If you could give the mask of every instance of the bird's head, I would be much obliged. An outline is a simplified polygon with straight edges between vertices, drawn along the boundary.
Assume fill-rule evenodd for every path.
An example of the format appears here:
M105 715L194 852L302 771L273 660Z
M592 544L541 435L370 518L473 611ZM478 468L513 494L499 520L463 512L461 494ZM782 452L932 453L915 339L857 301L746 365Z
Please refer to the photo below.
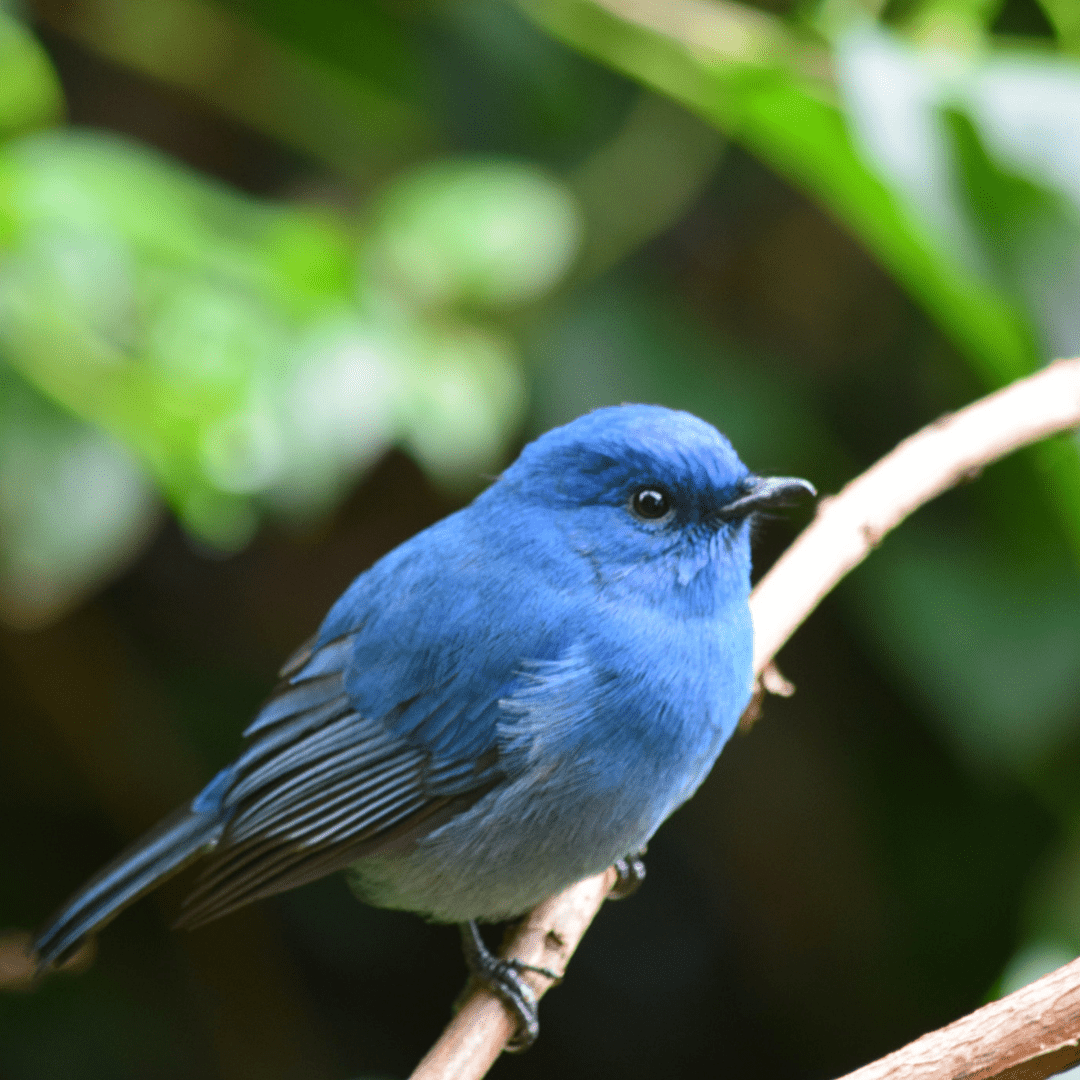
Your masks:
M652 405L625 405L600 409L550 431L527 446L501 479L502 494L528 507L530 528L550 529L553 535L568 538L572 549L588 559L593 574L606 586L625 585L643 595L670 594L672 585L692 593L713 592L716 587L748 588L750 519L755 512L779 505L814 488L802 479L757 477L743 464L728 440L710 424L688 413Z

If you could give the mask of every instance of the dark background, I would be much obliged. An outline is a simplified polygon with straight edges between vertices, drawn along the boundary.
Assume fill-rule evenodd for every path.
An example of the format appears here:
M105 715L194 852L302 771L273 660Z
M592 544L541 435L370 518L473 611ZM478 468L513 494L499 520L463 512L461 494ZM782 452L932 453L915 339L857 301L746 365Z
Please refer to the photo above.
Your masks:
M8 617L0 635L0 929L0 1075L2 1079L404 1077L439 1032L465 976L455 930L358 905L337 876L186 934L167 929L190 877L174 880L108 927L91 962L30 987L14 975L18 942L91 872L228 762L281 664L349 581L387 550L460 504L531 435L601 403L643 399L689 408L723 427L755 470L807 476L828 494L913 430L989 389L985 370L948 335L924 294L899 284L821 201L701 120L553 39L517 9L492 2L165 6L43 0L21 11L59 77L68 118L53 140L85 128L122 133L270 206L323 207L359 251L367 242L373 198L426 161L510 159L538 165L579 199L586 230L580 257L520 305L460 307L513 342L505 363L520 374L524 406L506 406L488 459L450 477L400 438L353 470L322 506L285 516L255 499L259 527L223 538L190 513L152 510L139 527L95 541L97 554L40 602L21 570L56 530L81 531L77 509L16 529L40 475L11 465L41 424L110 429L174 509L184 500L145 463L146 446L103 421L28 359L38 332L50 357L49 327L0 336L8 494L0 502ZM770 701L751 734L734 738L701 792L657 834L640 894L604 908L559 987L543 1001L541 1041L526 1056L499 1061L494 1076L698 1076L813 1078L839 1075L1080 951L1076 826L1080 818L1080 617L1076 546L1044 461L1031 453L1003 463L919 513L806 622L779 659L798 694ZM321 79L352 56L370 58L372 83L408 104L403 122L372 123L348 145L349 112L328 119L315 91L287 66L317 59ZM1066 39L1033 1L980 8L983 49L1036 50L1074 79ZM762 525L756 547L760 573L809 518L802 509ZM298 102L294 115L261 104L240 76L262 65ZM890 5L882 17L916 46L934 5ZM10 251L46 229L11 205ZM201 34L219 34L222 51L210 72ZM799 11L766 2L760 8L799 26ZM28 136L13 132L4 148L7 168ZM15 256L0 262L0 289L19 272ZM603 154L618 144L622 164L605 174Z

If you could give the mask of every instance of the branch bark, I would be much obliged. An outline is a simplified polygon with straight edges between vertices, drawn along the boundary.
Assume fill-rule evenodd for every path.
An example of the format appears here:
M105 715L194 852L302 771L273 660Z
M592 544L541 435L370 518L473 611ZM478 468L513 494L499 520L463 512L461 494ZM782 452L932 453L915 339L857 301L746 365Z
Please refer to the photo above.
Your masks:
M957 1080L1042 1080L1080 1061L1080 960L1075 960L1039 980L940 1029L918 1039L905 1047L849 1074L840 1080Z
M754 673L760 677L784 643L842 577L862 561L891 529L924 503L1016 449L1080 425L1080 359L1060 361L918 431L833 497L821 500L816 517L756 587L750 601L755 628ZM1034 983L849 1075L842 1080L1040 1080L1080 1060L1080 959ZM479 988L473 993L411 1076L413 1080L481 1080L502 1051L514 1025L498 999ZM612 870L574 885L534 910L514 933L505 955L562 972L615 880ZM551 980L529 975L538 998L552 985Z

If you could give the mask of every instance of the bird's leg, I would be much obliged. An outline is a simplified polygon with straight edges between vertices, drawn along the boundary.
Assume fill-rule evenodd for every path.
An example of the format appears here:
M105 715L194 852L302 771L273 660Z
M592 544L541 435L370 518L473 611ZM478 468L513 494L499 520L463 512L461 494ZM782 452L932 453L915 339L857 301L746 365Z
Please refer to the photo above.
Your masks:
M521 977L521 973L527 971L535 972L555 981L561 981L561 976L550 969L527 964L517 959L504 959L496 956L485 945L475 920L460 924L463 951L467 965L474 980L498 996L517 1020L517 1030L507 1045L508 1052L522 1052L534 1043L539 1033L538 1004L534 991Z
M646 852L644 848L638 852L619 859L613 864L617 874L617 879L608 895L608 899L615 900L624 899L637 891L645 880L646 874L645 865L641 857Z

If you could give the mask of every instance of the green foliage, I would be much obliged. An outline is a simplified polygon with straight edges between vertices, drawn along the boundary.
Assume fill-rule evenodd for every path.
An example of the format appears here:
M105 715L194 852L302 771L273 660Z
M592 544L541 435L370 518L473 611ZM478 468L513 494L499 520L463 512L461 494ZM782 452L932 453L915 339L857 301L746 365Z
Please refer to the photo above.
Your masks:
M1041 0L1041 5L1063 47L1073 53L1080 52L1080 10L1069 0Z
M3 76L0 86L0 138L53 123L62 116L63 105L58 81L42 48L25 27L0 8L0 70Z
M93 133L55 132L8 142L0 158L0 215L7 237L0 287L0 349L13 369L53 400L124 445L193 535L231 549L247 541L263 513L309 516L332 506L356 475L392 444L408 445L436 478L457 485L496 463L519 418L525 396L514 348L490 314L538 296L564 272L576 249L579 227L573 203L558 184L535 170L506 162L449 164L408 177L387 191L366 216L366 227L330 213L251 200L134 145ZM97 548L108 535L80 528L87 570L116 562ZM6 533L12 560L21 560L19 529ZM130 503L133 479L115 487L116 498Z
M580 225L575 209L560 189L542 175L508 162L480 169L463 163L448 163L424 169L396 187L384 199L371 242L373 261L382 277L399 285L419 307L435 309L455 305L501 308L538 299L569 264L578 245Z
M0 366L0 579L4 584L0 614L6 622L18 624L64 607L122 566L132 550L136 550L157 519L152 491L129 454L99 428L80 422L35 391L11 371Z
M1000 231L1015 228L1014 201L984 183L989 162L984 154L980 176L966 144L950 145L948 117L958 115L965 98L1003 154L1027 167L1029 191L1040 193L1080 165L1080 149L1067 142L1058 148L1056 177L1040 175L1039 141L1055 119L1069 128L1070 107L1080 95L1080 71L1055 61L992 59L961 81L882 30L855 19L830 28L836 35L839 103L814 69L826 70L826 60L795 34L761 21L740 37L738 51L705 50L683 33L677 19L647 25L620 18L591 0L530 0L524 8L559 37L679 100L813 194L844 222L925 306L962 350L989 389L1032 371L1045 359L1076 348L1069 286L1058 273L1060 265L1080 263L1080 234L1047 226L1027 242L1040 265L1044 289L1033 297L1030 282L987 272L983 248L1000 243ZM1080 551L1080 458L1057 448L1037 451L1054 479L1054 504ZM1049 281L1064 286L1054 312L1044 311ZM717 40L734 29L718 7L712 29ZM1010 96L1026 114L1022 117L1004 107ZM1075 202L1064 211L1070 222L1080 210ZM957 187L958 171L968 183L966 193ZM1046 198L1062 208L1063 200L1047 192Z
M162 0L152 5L78 0L49 10L61 33L140 81L133 109L111 83L109 108L72 99L72 112L130 130L157 107L171 153L187 153L183 124L201 109L237 148L201 155L193 138L189 164L118 133L64 125L59 78L29 28L0 9L0 621L23 628L55 621L129 566L170 513L203 550L239 553L266 522L320 526L366 476L372 484L370 536L326 577L336 587L361 564L445 508L408 469L419 466L443 497L464 498L501 465L517 440L598 405L639 398L690 409L720 425L755 469L807 475L829 492L918 424L1080 347L1080 29L1071 0L819 0L787 5L673 0L463 0L450 4L336 0ZM953 1016L1002 969L1001 989L1080 949L1078 850L1080 731L1080 470L1075 439L1060 438L999 467L903 528L845 585L831 614L801 639L843 645L813 666L821 684L798 695L799 720L774 736L805 740L764 769L756 820L764 834L784 797L797 807L778 847L737 858L738 882L785 868L777 899L814 987L822 974L809 942L821 923L797 903L799 794L859 804L878 847L851 874L850 898L902 877L880 922L882 941L923 933L897 979ZM247 704L248 683L190 670L165 647L170 699L197 733ZM895 1011L898 991L851 1007L909 1034L944 1015ZM321 963L337 966L353 907L318 918ZM140 1004L117 999L99 1018L110 1062ZM815 707L846 728L844 754L814 741ZM229 153L268 157L281 176L228 166ZM896 960L867 930L866 969ZM861 699L845 687L880 676L888 689ZM370 958L371 926L359 923L354 956ZM370 472L392 447L406 452L386 475ZM839 886L817 866L828 916ZM865 775L844 788L848 748ZM910 304L856 251L856 244L902 288ZM700 849L713 864L718 813ZM71 1026L87 1002L71 989ZM239 175L257 196L210 174ZM279 589L259 577L245 597ZM304 630L319 613L297 601ZM37 1076L30 1051L15 1075ZM250 601L260 634L267 610ZM959 872L956 850L977 853Z
M241 15L284 44L336 69L358 83L378 88L382 92L395 97L415 98L419 95L421 60L404 26L379 4L357 4L347 0L316 0L301 6L288 0L223 0L221 6Z

